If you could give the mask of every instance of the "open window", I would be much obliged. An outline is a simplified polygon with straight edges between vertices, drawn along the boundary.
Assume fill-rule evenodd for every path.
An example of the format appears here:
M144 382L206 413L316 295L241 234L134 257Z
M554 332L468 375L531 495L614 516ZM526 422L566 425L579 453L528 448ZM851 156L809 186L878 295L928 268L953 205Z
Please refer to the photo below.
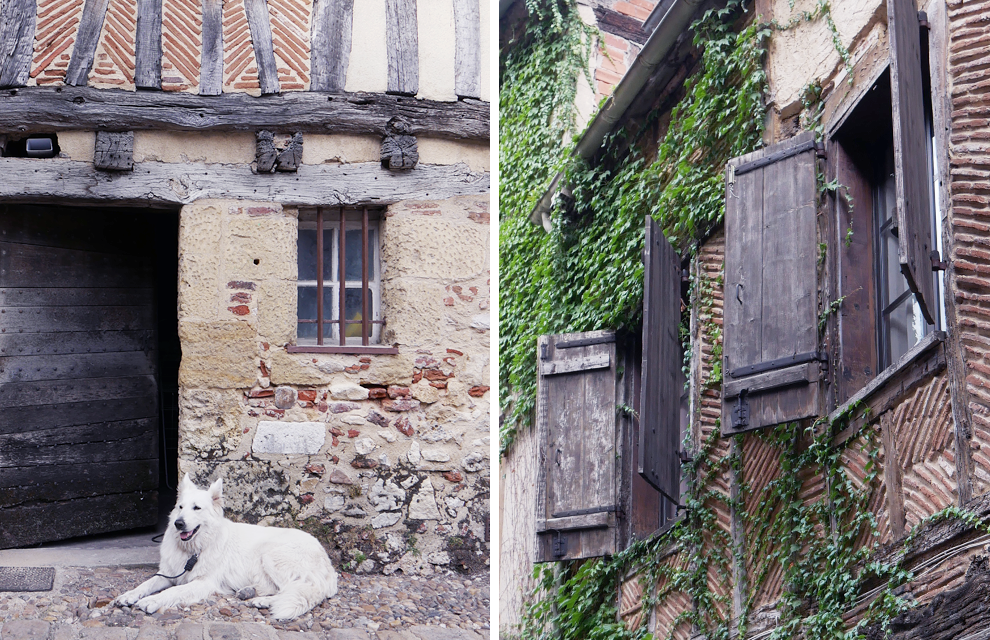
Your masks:
M684 382L679 334L681 299L679 258L652 219L646 218L643 338L600 331L541 336L538 345L538 388L537 411L538 465L536 521L537 562L586 558L613 554L633 542L668 526L675 518L680 485L680 448L686 412L682 412Z
M932 125L927 60L915 5L909 0L888 0L890 63L855 105L832 126L825 142L826 164L817 168L814 136L810 132L731 161L727 169L723 415L722 432L729 434L822 415L825 404L825 377L831 377L830 403L844 403L940 326L942 311L940 284L932 266L938 264L938 219L933 191ZM825 182L836 187L831 195L828 218L818 218L816 174L825 169Z

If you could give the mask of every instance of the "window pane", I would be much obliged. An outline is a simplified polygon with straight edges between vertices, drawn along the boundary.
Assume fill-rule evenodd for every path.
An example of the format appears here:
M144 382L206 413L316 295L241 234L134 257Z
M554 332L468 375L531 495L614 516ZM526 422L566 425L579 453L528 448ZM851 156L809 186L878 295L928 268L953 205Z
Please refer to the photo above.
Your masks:
M362 307L361 290L358 288L347 288L345 294L345 316L347 320L362 320ZM362 337L362 324L349 324L347 328L346 337ZM374 302L371 289L369 287L368 292L368 300L369 320L374 320ZM373 330L369 324L369 335Z
M898 253L898 239L888 230L883 233L884 249L884 254L886 262L887 278L887 292L885 304L889 304L892 302L908 288L906 279L900 270L900 265Z
M892 364L918 342L925 332L925 322L914 296L909 296L890 312L888 320L890 347L890 364Z
M298 255L297 259L298 273L298 279L302 281L313 281L317 279L316 270L317 262L316 258L317 242L317 234L315 229L300 229L298 235ZM332 263L333 233L331 229L324 229L323 263L324 267L324 276L326 280L332 279Z
M361 241L362 231L359 229L355 230L348 230L346 233L346 240L345 271L347 280L361 280L361 267L362 263L361 246ZM375 240L374 231L369 228L368 255L368 276L369 280L374 280L374 261L375 257L372 249Z
M316 287L308 286L298 286L297 316L298 320L310 320L314 322L299 322L297 330L298 339L316 342L317 326L315 322L317 318L317 304ZM330 338L334 329L332 322L335 287L326 285L324 289L323 315L324 319L324 338Z

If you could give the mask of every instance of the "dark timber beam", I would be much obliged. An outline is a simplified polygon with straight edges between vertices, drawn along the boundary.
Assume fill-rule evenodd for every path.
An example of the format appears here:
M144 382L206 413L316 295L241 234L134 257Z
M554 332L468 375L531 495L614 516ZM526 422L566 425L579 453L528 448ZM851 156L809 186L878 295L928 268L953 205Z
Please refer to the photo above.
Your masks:
M409 124L410 134L459 140L488 141L490 104L478 101L439 102L383 94L304 92L287 92L279 96L255 97L241 93L231 93L218 96L200 96L177 92L134 92L118 90L101 90L85 87L27 87L0 91L0 134L70 130L118 130L253 131L264 129L282 132L366 134L384 135L388 121L394 117L401 117Z
M53 159L0 158L0 200L6 203L97 204L116 206L170 207L210 198L248 199L275 202L287 205L326 206L365 204L385 205L409 199L444 199L457 196L488 194L490 187L490 174L473 173L464 165L421 165L413 171L394 173L383 169L379 163L300 165L296 173L276 175L252 173L250 165L145 162L134 164L132 172L106 172L97 170L90 163Z
M24 86L28 81L30 69L33 42L35 33L36 11L36 4L34 0L7 0L0 9L0 87Z

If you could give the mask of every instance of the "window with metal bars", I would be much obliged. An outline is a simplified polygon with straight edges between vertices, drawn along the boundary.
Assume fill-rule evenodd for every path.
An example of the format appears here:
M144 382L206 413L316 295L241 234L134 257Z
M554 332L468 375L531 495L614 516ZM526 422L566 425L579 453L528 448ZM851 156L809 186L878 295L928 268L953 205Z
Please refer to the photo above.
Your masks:
M290 351L350 352L381 352L385 348L380 346L381 328L384 323L380 297L380 264L379 245L380 211L366 207L357 208L335 207L299 210L298 263L297 343Z

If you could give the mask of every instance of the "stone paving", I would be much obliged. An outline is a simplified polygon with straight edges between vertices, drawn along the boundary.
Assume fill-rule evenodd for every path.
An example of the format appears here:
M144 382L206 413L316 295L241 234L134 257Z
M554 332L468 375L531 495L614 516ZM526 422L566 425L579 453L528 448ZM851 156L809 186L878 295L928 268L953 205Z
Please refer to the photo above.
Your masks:
M171 609L148 615L136 609L115 607L110 601L152 575L156 567L58 568L53 591L30 593L0 592L0 640L478 640L489 637L490 594L488 573L465 576L454 574L425 577L339 574L339 593L294 622L280 623L270 620L264 610L253 609L233 596L218 596L183 609Z

